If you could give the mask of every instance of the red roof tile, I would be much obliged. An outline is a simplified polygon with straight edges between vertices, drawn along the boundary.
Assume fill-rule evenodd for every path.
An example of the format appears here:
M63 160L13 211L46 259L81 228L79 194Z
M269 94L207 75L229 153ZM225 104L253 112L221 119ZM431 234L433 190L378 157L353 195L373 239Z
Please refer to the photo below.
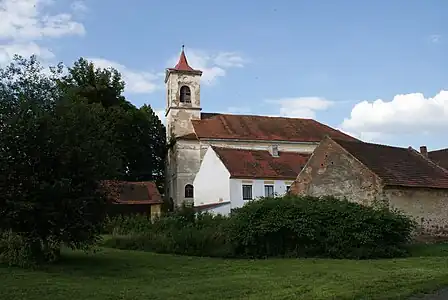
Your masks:
M178 62L174 68L170 68L169 70L183 71L186 72L194 72L200 74L202 74L202 71L193 69L188 63L183 47L178 61Z
M203 114L204 118L200 120L192 120L195 132L199 139L230 139L253 140L276 141L305 142L318 142L327 135L331 137L345 140L358 140L328 126L311 119L288 118L282 117L273 117L250 115L210 114Z
M448 170L448 148L446 149L442 149L428 152L428 157L433 161L442 167Z
M378 176L382 179L385 185L394 186L416 187L429 188L439 188L448 189L448 172L420 154L413 149L395 147L369 143L334 140Z
M174 68L175 70L184 71L194 71L194 69L189 66L187 59L185 55L184 51L183 49L180 55L179 60L177 64Z
M307 161L311 154L307 154L292 152L279 152L279 157L274 157L267 151L212 147L218 156L226 167L233 178L252 178L275 179L289 179L294 180Z
M123 204L157 204L164 203L155 183L147 181L145 182L112 181L111 181L103 181L103 186L108 189L112 201L116 203Z

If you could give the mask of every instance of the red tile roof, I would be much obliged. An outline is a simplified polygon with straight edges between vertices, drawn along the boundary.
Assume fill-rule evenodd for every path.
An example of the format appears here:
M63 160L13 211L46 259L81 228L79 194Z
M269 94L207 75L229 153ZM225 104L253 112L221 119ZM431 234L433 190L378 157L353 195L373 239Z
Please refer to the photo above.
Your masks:
M448 148L444 149L442 149L428 152L428 157L433 161L442 167L448 170Z
M202 73L202 71L196 70L191 67L188 63L184 50L182 49L178 62L174 68L168 69L170 70L185 71L189 72L193 72Z
M395 186L448 189L448 172L420 154L415 150L411 148L402 148L376 144L360 142L355 142L334 140L340 145L383 180L384 185Z
M199 139L233 139L248 140L271 141L310 142L320 142L327 134L331 137L346 140L358 140L354 138L330 127L311 119L288 118L282 117L273 117L249 115L211 114L202 114L204 119L198 120L191 120L196 134Z
M307 154L292 152L279 152L279 157L273 157L268 151L239 149L212 147L215 152L226 167L233 178L252 178L275 179L289 179L294 180L307 161L311 154Z
M145 182L112 181L103 181L103 186L108 189L111 199L114 203L121 204L159 204L164 203L155 183L147 181Z

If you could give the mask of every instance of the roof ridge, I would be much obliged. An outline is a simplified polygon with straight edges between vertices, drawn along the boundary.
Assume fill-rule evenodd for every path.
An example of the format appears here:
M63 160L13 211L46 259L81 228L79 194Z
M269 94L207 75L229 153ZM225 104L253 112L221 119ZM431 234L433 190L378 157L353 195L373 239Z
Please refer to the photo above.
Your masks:
M429 158L422 154L418 151L417 150L412 148L413 147L409 147L408 150L415 155L423 159L431 165L434 166L439 169L447 175L448 175L448 170L444 168Z
M440 152L448 152L448 148L443 148L441 149L434 150L432 151L428 151L428 154L432 154Z
M383 144L379 143L366 142L361 140L346 140L335 138L331 138L335 141L339 143L339 141L346 143L361 143L367 145L379 146L384 147L398 149L404 150L408 150L410 148L396 146Z
M219 114L215 116L236 116L253 117L272 118L288 119L305 120L311 120L320 123L320 122L314 119L310 118L297 118L293 117L277 116L260 115L252 114L239 114L221 113L216 113Z

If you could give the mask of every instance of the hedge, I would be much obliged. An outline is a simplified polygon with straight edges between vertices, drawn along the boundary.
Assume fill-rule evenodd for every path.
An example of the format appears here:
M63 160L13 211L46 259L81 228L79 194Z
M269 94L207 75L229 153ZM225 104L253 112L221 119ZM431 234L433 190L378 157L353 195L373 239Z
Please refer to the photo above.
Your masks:
M332 197L309 197L285 196L284 197L264 198L249 202L241 208L233 210L229 217L215 216L208 214L195 214L193 210L185 208L152 222L148 221L122 222L126 228L115 228L114 231L122 234L107 241L106 246L117 248L199 256L254 258L281 257L314 257L362 259L373 258L400 257L407 254L406 248L416 224L406 216L396 211L365 206Z

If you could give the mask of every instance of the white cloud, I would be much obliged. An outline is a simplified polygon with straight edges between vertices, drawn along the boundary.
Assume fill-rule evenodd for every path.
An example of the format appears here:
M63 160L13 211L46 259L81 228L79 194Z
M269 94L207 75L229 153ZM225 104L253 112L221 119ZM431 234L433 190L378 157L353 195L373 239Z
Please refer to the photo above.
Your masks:
M285 98L274 100L268 100L265 102L272 104L277 105L279 109L279 116L285 117L306 118L316 118L316 111L320 111L327 110L333 103L333 102L320 97L293 97L291 98Z
M380 133L376 132L365 132L367 133L360 132L356 132L348 131L342 128L338 127L334 128L348 135L356 138L365 142L376 142L380 140L380 137L383 141L385 138L385 136Z
M92 61L94 65L100 68L107 68L111 67L117 70L121 73L122 77L126 84L125 91L132 93L139 94L146 93L150 93L154 91L159 88L158 81L160 81L160 74L156 74L148 72L142 71L133 70L119 63L100 58L87 58L87 60Z
M357 104L353 107L349 118L344 119L341 128L347 131L372 140L396 135L407 134L417 135L438 132L445 132L448 125L448 91L442 91L432 98L426 98L422 93L403 94L397 95L389 102L379 99L372 102L364 101Z
M28 57L34 54L35 55L46 60L54 58L54 54L49 50L41 47L34 42L24 42L26 43L21 43L3 44L5 45L0 44L0 62L6 62L12 60L13 56L16 54L26 57Z
M227 70L231 68L242 68L248 61L235 52L224 52L210 53L206 51L194 49L186 49L185 52L189 64L192 68L200 70L203 72L201 80L205 84L211 85L215 83L219 77L223 77L227 75ZM179 58L178 54L170 59L167 64L168 67L172 67L176 65Z
M54 54L48 49L36 42L71 35L85 35L85 30L83 24L75 21L70 13L57 13L51 14L45 9L52 6L55 2L54 0L0 0L0 65L9 62L14 53L26 55L35 54L41 58L46 59L54 58Z
M243 58L236 53L234 52L219 52L214 58L214 63L218 66L220 66L224 68L239 67L243 67L246 62Z

